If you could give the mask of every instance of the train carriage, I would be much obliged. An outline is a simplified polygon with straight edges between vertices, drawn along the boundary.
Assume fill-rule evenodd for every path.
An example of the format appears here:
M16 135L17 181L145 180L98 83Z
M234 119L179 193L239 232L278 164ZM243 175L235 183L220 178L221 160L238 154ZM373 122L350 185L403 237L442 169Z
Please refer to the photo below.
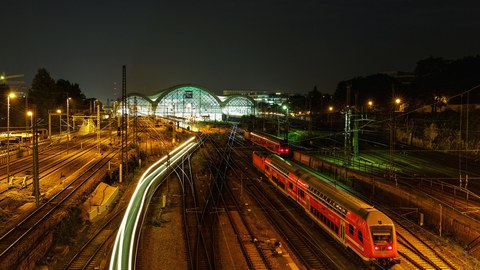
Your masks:
M311 218L335 239L343 245L351 249L367 263L374 262L384 265L395 263L397 255L396 237L394 225L390 218L378 210L355 197L341 191L331 184L302 169L296 165L276 155L267 155L253 152L253 162L256 167L263 172L272 183L285 195L290 197L303 207Z
M255 131L256 132L250 131L244 131L244 138L249 141L257 145L261 146L274 153L283 156L287 156L291 154L290 149L288 142L277 138L269 134L261 132Z

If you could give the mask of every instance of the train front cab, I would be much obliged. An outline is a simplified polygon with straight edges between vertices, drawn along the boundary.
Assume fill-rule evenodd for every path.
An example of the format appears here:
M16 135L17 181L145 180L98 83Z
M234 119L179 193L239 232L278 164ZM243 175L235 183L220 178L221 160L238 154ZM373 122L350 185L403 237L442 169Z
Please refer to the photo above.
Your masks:
M395 227L392 221L384 214L378 211L368 213L367 223L370 233L370 248L366 252L370 253L367 256L373 259L379 264L389 266L393 264L398 263L397 256L397 241L396 236Z

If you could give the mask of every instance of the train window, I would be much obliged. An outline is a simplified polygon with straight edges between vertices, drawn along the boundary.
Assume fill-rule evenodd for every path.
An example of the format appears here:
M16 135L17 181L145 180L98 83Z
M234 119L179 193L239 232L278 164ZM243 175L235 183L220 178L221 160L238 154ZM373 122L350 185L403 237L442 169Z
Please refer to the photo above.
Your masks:
M374 243L391 243L392 241L392 228L390 227L385 227L371 226L372 236Z
M363 235L361 231L358 231L358 238L361 243L363 243Z
M338 226L336 225L334 225L334 228L335 234L338 234L339 230Z
M353 236L354 234L354 226L350 224L349 224L348 228L349 226L349 234Z
M289 183L289 188L292 189L293 189L293 185L290 181Z
M303 190L300 190L299 193L300 197L303 198L305 197L305 194Z

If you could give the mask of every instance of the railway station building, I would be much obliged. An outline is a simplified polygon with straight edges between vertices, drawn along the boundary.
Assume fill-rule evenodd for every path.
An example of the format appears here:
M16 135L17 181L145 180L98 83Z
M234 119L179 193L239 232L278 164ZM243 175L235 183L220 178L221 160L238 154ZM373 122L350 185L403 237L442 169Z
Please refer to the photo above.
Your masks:
M127 114L132 115L145 116L173 117L192 122L201 121L219 121L228 120L229 117L241 117L255 114L255 100L249 96L236 94L225 96L218 96L208 89L197 85L186 84L174 86L160 91L149 96L137 93L131 93L127 95L126 102ZM122 103L116 109L117 115L122 114Z

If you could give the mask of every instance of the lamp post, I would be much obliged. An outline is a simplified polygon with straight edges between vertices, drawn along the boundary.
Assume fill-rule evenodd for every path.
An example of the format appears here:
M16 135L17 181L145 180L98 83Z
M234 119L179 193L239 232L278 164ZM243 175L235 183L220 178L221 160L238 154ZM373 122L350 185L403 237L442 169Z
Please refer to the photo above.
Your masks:
M396 171L395 168L395 161L394 157L395 153L396 131L396 113L401 103L401 99L399 98L395 98L392 110L392 119L390 137L390 161L392 173L391 172L391 177L393 177L397 185Z
M286 112L285 129L285 136L284 140L287 142L288 142L288 136L289 120L289 109L287 105L283 105L282 108L287 111Z
M58 108L56 112L59 114L59 137L61 141L61 110L59 109Z
M69 102L71 99L69 96L66 101L67 101L67 153L68 155L69 148L70 132L69 115Z
M98 100L95 100L95 106L97 110L97 130L96 128L97 134L97 150L100 155L100 152L100 119L100 104Z
M333 132L333 122L332 118L333 120L332 113L334 108L332 107L334 106L329 106L328 110L329 112L328 117L329 115L330 125L330 136L332 136Z
M30 129L32 132L32 137L33 135L33 112L31 111L27 111L27 116L31 117L30 118Z
M366 115L368 119L368 112L374 111L373 110L373 102L372 100L368 100L367 105L367 111Z
M9 143L10 145L10 99L15 97L15 95L14 93L10 93L7 97L7 182L11 181L10 180L9 161L10 163Z

